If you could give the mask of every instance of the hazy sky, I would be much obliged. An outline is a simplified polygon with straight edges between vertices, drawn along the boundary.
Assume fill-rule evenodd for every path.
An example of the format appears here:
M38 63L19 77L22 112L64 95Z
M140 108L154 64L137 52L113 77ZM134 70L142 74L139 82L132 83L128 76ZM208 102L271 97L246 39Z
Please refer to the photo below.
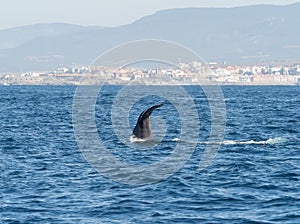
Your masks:
M0 0L0 29L38 23L45 23L60 22L84 25L117 26L127 24L132 22L143 16L152 14L161 9L191 7L229 7L245 5L262 4L278 4L282 5L291 4L296 2L300 2L300 0Z

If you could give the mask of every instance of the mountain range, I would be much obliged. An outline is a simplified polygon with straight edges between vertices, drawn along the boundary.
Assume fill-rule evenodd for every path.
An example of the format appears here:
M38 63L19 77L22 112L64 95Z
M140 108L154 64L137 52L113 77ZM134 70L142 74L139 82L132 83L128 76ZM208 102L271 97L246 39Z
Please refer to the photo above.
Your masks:
M59 23L47 24L39 24L0 30L0 72L18 72L38 70L51 70L61 66L88 65L99 55L109 49L125 42L143 39L159 39L173 41L192 49L207 61L221 62L225 61L229 64L242 64L267 63L278 61L300 60L300 3L285 6L259 5L230 8L190 8L162 10L152 15L146 16L130 24L111 28L96 26L83 26Z

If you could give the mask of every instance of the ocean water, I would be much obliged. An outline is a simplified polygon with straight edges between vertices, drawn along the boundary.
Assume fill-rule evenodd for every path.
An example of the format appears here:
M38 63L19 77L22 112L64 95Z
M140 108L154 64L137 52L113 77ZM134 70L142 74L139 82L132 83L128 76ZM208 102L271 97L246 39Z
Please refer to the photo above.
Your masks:
M164 106L153 112L151 121L155 138L159 140L151 145L144 145L126 142L128 136L118 137L118 124L113 125L112 118L113 105L122 86L104 86L99 95L95 108L95 121L99 137L112 155L127 163L137 166L150 165L170 155L177 144L181 144L188 149L193 142L196 146L189 159L170 176L154 183L137 185L123 183L109 178L94 167L83 153L76 141L72 120L73 98L77 87L71 86L0 86L0 102L1 118L0 122L1 172L1 223L300 223L300 86L226 86L222 88L226 105L226 126L224 138L221 142L212 142L209 138L212 125L212 117L209 104L201 88L193 86L185 88L196 106L198 118L190 114L186 104L186 115L180 115L171 102L167 102ZM163 97L155 96L155 90L152 95L134 102L129 114L117 112L117 121L126 122L133 128L139 113L150 105L164 100ZM181 137L182 116L187 116L192 123L199 121L199 136L191 142ZM208 144L216 144L221 146L211 165L199 171L199 163L205 149ZM155 87L168 89L176 94L176 87ZM129 96L125 101L132 102Z

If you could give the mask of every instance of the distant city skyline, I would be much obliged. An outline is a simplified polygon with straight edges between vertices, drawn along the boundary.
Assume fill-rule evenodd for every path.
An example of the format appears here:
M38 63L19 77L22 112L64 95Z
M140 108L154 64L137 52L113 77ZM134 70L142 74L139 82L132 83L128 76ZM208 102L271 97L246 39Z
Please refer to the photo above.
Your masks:
M2 2L0 9L0 29L5 29L13 27L28 25L39 23L69 23L88 26L89 25L112 27L123 25L131 23L140 18L154 13L160 10L175 8L200 7L232 7L249 5L264 4L287 5L300 2L300 0L292 0L288 1L284 0L227 0L229 1L219 0L163 0L128 0L124 1L112 0L108 1L100 0L81 0L77 1L69 0L27 0L25 1L13 0Z

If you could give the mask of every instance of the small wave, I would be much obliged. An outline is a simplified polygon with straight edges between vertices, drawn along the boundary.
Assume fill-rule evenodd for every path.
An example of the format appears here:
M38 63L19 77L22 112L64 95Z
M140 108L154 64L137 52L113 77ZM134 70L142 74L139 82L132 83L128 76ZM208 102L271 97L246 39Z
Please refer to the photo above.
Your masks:
M178 138L175 138L171 141L178 142L182 141Z
M286 138L278 137L274 138L271 138L265 141L257 141L251 140L245 141L229 140L225 140L221 142L197 142L198 144L215 144L232 145L253 145L251 144L264 145L269 144L271 145L276 144L280 144L284 143L288 141ZM188 141L183 140L178 138L175 138L171 141L176 142L183 142L192 143L196 143L196 142Z

